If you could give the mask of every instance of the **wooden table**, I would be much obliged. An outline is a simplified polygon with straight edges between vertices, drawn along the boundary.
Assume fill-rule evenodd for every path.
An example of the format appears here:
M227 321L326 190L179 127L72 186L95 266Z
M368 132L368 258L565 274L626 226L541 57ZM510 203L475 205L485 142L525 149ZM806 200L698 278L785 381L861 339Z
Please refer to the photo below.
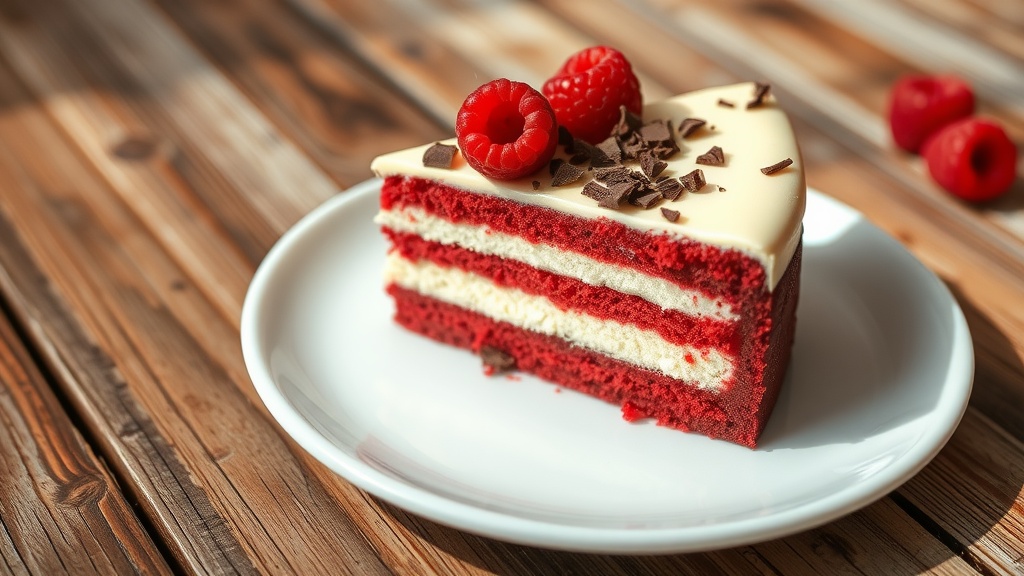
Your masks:
M512 573L584 574L843 573L1024 574L1024 187L1019 179L1005 198L980 208L957 201L933 184L919 158L893 151L883 110L891 82L907 71L952 71L974 83L982 114L997 117L1019 143L1024 140L1024 7L998 0L828 2L824 0L471 1L343 0L0 0L0 495L0 573ZM368 162L379 153L448 136L463 96L487 79L506 75L538 86L573 51L595 43L613 44L632 57L648 99L742 79L768 79L796 122L810 185L858 209L899 240L949 286L968 318L977 362L973 397L958 430L936 459L914 478L876 503L828 525L789 537L729 550L675 556L631 557L552 552L481 538L421 519L356 489L301 450L265 411L246 374L239 347L240 310L253 271L280 235L319 203L370 177Z

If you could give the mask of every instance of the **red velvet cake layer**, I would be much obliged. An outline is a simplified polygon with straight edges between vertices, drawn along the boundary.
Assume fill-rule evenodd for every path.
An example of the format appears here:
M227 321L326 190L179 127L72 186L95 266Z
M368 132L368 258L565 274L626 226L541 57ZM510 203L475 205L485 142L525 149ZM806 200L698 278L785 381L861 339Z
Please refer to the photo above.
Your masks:
M516 327L394 285L387 287L396 303L395 321L411 330L441 342L478 352L485 345L501 350L515 359L517 369L569 388L589 394L623 407L623 414L630 420L647 417L654 418L661 425L698 433L754 448L779 392L790 351L795 325L793 318L797 297L800 250L782 279L771 320L780 327L772 336L770 349L767 334L763 343L755 348L767 349L768 355L759 359L745 358L738 370L742 374L728 390L718 393L702 390L656 372L625 363L571 344L563 340Z
M383 229L395 250L410 261L426 260L445 268L456 268L489 279L498 286L517 289L527 293L547 298L560 309L577 311L602 320L611 320L656 332L668 342L679 345L689 345L699 348L717 348L731 356L739 355L740 349L739 331L736 323L708 318L698 318L673 310L666 310L642 298L538 269L518 261L480 254L456 246L427 241L416 235Z
M712 297L722 298L734 305L748 297L758 297L767 291L765 271L759 262L735 250L724 250L694 241L683 241L665 234L653 234L634 229L609 219L589 220L541 207L519 204L502 198L472 193L436 182L412 177L392 176L385 179L382 189L381 206L384 211L413 205L448 221L488 227L495 231L521 237L531 242L548 244L566 251L579 253L596 260L638 270L651 276L668 279L684 288L695 288Z
M435 182L405 177L388 177L382 188L382 210L413 206L452 222L480 226L648 274L729 302L740 318L735 322L704 320L665 310L642 299L547 272L513 261L427 241L415 235L385 230L400 256L475 273L503 287L512 287L550 299L557 307L658 332L667 342L719 349L737 359L732 378L720 392L707 391L657 372L607 357L554 337L542 335L391 284L388 289L397 304L396 320L405 327L437 340L476 351L487 345L514 357L517 369L620 405L627 420L650 416L664 425L754 447L777 398L793 342L802 249L799 245L776 289L769 291L761 263L739 252L674 238L664 233L644 233L608 219L589 220L539 207L522 205L501 198L472 193Z

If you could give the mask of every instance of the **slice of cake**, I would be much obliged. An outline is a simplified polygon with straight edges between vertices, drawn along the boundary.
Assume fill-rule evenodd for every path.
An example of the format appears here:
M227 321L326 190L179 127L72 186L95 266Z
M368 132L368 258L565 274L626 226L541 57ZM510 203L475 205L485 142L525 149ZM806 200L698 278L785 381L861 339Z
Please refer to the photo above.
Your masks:
M639 119L624 109L610 139L595 144L564 137L552 160L540 170L512 180L492 180L471 167L454 141L423 146L380 156L371 169L383 179L379 223L391 244L386 273L387 289L396 304L395 320L410 330L479 353L489 369L517 369L619 405L626 420L653 418L663 425L753 447L768 418L784 378L793 340L799 283L805 184L799 150L789 123L765 85L749 83L697 91L645 106Z

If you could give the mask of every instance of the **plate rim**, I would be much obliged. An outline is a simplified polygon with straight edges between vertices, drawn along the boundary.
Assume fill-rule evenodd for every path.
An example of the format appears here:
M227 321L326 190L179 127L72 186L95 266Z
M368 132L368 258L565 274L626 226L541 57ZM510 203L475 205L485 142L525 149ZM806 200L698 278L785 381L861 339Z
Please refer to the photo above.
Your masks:
M275 242L256 270L244 298L239 329L243 359L250 378L264 405L286 434L312 456L353 485L407 511L454 528L513 543L578 552L649 554L707 551L770 540L820 526L877 501L921 471L948 442L965 413L973 383L975 362L969 329L961 308L946 285L893 237L870 222L861 212L812 188L808 187L808 200L823 201L852 214L874 228L917 263L952 309L954 356L942 385L961 381L960 390L945 390L935 410L949 402L944 413L953 413L947 424L922 437L882 474L818 500L764 516L703 525L633 529L562 524L516 516L451 499L377 470L364 462L348 457L298 412L276 382L261 350L261 303L275 279L273 274L301 238L332 214L380 190L381 179L370 178L330 198L301 218Z

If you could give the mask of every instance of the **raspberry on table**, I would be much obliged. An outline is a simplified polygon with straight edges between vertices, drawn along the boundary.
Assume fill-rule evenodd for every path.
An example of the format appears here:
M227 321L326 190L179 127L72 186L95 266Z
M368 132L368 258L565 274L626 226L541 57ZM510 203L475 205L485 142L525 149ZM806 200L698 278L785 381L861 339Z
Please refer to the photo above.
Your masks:
M554 154L558 135L555 115L547 99L541 93L524 83L501 78L482 85L468 96L459 110L456 121L456 134L461 152L469 165L485 176L496 179L507 180L519 178L536 172L550 161Z
M889 122L894 141L900 148L916 154L929 136L950 122L970 116L975 109L975 98L970 85L956 76L948 75L933 76L921 75L908 75L898 80L893 87L889 104Z
M1008 190L1016 176L1017 149L1001 126L993 121L973 117L959 120L945 126L925 142L922 152L932 177L946 190L967 201L981 202L995 199Z
M639 82L629 62L622 53L610 47L598 46L582 50L569 58L554 76L547 80L541 89L550 102L559 124L563 126L575 137L596 144L607 138L619 119L621 105L636 114L641 114L642 104Z

